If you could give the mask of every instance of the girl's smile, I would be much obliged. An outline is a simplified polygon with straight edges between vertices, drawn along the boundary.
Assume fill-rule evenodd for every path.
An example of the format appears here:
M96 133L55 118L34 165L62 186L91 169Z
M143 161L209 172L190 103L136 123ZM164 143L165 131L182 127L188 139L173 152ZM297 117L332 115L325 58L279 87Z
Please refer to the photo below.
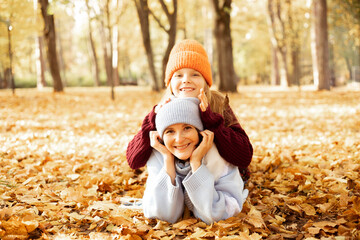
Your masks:
M170 82L171 90L172 88L172 93L177 97L197 97L200 93L200 89L205 87L206 82L203 76L197 71L193 69L189 68L182 68L174 73Z

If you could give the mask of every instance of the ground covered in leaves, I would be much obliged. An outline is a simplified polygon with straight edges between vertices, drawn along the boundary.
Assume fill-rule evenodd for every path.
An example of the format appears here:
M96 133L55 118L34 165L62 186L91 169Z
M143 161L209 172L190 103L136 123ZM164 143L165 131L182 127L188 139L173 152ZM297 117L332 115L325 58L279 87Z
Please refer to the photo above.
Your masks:
M127 144L138 130L144 117L162 96L143 88L125 87L116 89L116 100L111 102L109 89L67 89L65 94L53 94L50 89L42 91L32 90L18 90L15 97L7 90L0 91L0 239L8 240L21 239L252 239L360 239L360 91L335 90L328 92L300 91L296 89L289 91L274 91L242 88L239 94L230 94L230 104L250 138L254 148L254 156L250 167L252 174L247 186L250 196L244 206L242 213L235 217L209 225L193 218L188 218L175 224L146 219L140 211L123 208L121 204L125 197L141 198L147 175L145 168L135 171L127 166L125 154Z

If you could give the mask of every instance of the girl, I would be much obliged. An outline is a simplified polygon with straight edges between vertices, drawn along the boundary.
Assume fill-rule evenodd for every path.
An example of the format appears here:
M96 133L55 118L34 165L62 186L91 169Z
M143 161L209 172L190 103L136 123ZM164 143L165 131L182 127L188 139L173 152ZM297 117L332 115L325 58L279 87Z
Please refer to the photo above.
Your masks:
M240 212L248 194L248 190L244 188L244 184L237 168L222 159L213 143L213 133L208 130L203 131L203 126L200 116L199 107L200 101L196 98L177 98L164 105L158 112L156 118L156 125L157 131L153 131L150 137L151 145L154 149L147 163L148 171L148 177L143 199L143 208L145 217L161 219L172 223L176 222L183 214L185 205L194 213L195 217L199 218L208 224L234 216Z
M221 156L230 163L238 167L244 180L248 180L249 174L247 168L251 161L253 150L252 146L247 135L240 125L231 108L230 109L228 98L215 91L209 91L212 84L212 76L210 63L205 50L201 44L194 40L183 40L174 46L170 54L166 69L166 74L165 83L167 87L167 93L161 102L145 117L140 131L135 136L128 146L126 154L128 163L131 168L136 169L144 166L149 158L152 151L150 144L150 132L155 130L155 120L156 112L169 102L171 98L178 97L198 97L200 101L201 119L205 128L215 133L214 140Z

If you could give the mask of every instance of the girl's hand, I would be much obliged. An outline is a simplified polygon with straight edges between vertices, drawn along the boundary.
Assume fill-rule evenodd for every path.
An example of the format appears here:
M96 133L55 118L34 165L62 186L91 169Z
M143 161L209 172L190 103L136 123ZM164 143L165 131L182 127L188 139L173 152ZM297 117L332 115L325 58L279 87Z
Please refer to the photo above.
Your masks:
M201 165L201 161L202 159L210 149L212 146L214 138L214 133L209 130L205 130L199 133L203 136L203 138L200 144L193 152L190 158L190 163L192 171L193 172L195 172Z
M171 101L171 100L170 96L169 98L165 99L165 101L161 102L156 106L154 111L156 112L154 113L158 113L158 111L167 103Z
M208 100L206 96L203 88L200 89L200 94L198 96L198 100L199 98L200 102L199 106L202 112L205 112L208 106L209 105Z

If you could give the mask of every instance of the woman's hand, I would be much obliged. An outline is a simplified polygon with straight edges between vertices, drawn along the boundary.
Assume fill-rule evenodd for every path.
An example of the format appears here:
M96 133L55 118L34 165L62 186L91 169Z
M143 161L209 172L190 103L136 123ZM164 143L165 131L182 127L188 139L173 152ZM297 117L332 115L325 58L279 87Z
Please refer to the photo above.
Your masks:
M199 98L200 102L199 106L202 112L205 112L208 106L209 105L208 100L206 96L203 88L200 89L200 94L198 96L198 100Z
M158 132L156 131L150 131L150 143L151 147L152 147L161 153L164 159L164 167L168 175L170 176L172 184L175 185L175 180L176 174L174 158L173 154L167 149L165 145L160 142L160 136Z
M161 140L159 133L156 131L150 131L150 143L151 147L152 147L161 153L164 157L164 158L167 157L172 156L172 155L169 150L165 147L165 145L160 142L160 138Z
M205 130L199 133L204 137L198 147L194 150L190 158L190 163L193 174L201 165L201 161L206 154L210 149L212 146L214 138L214 133L209 130Z
M158 113L158 111L166 104L171 101L171 98L170 97L166 99L162 102L161 102L156 106L154 111L156 112L154 113Z

